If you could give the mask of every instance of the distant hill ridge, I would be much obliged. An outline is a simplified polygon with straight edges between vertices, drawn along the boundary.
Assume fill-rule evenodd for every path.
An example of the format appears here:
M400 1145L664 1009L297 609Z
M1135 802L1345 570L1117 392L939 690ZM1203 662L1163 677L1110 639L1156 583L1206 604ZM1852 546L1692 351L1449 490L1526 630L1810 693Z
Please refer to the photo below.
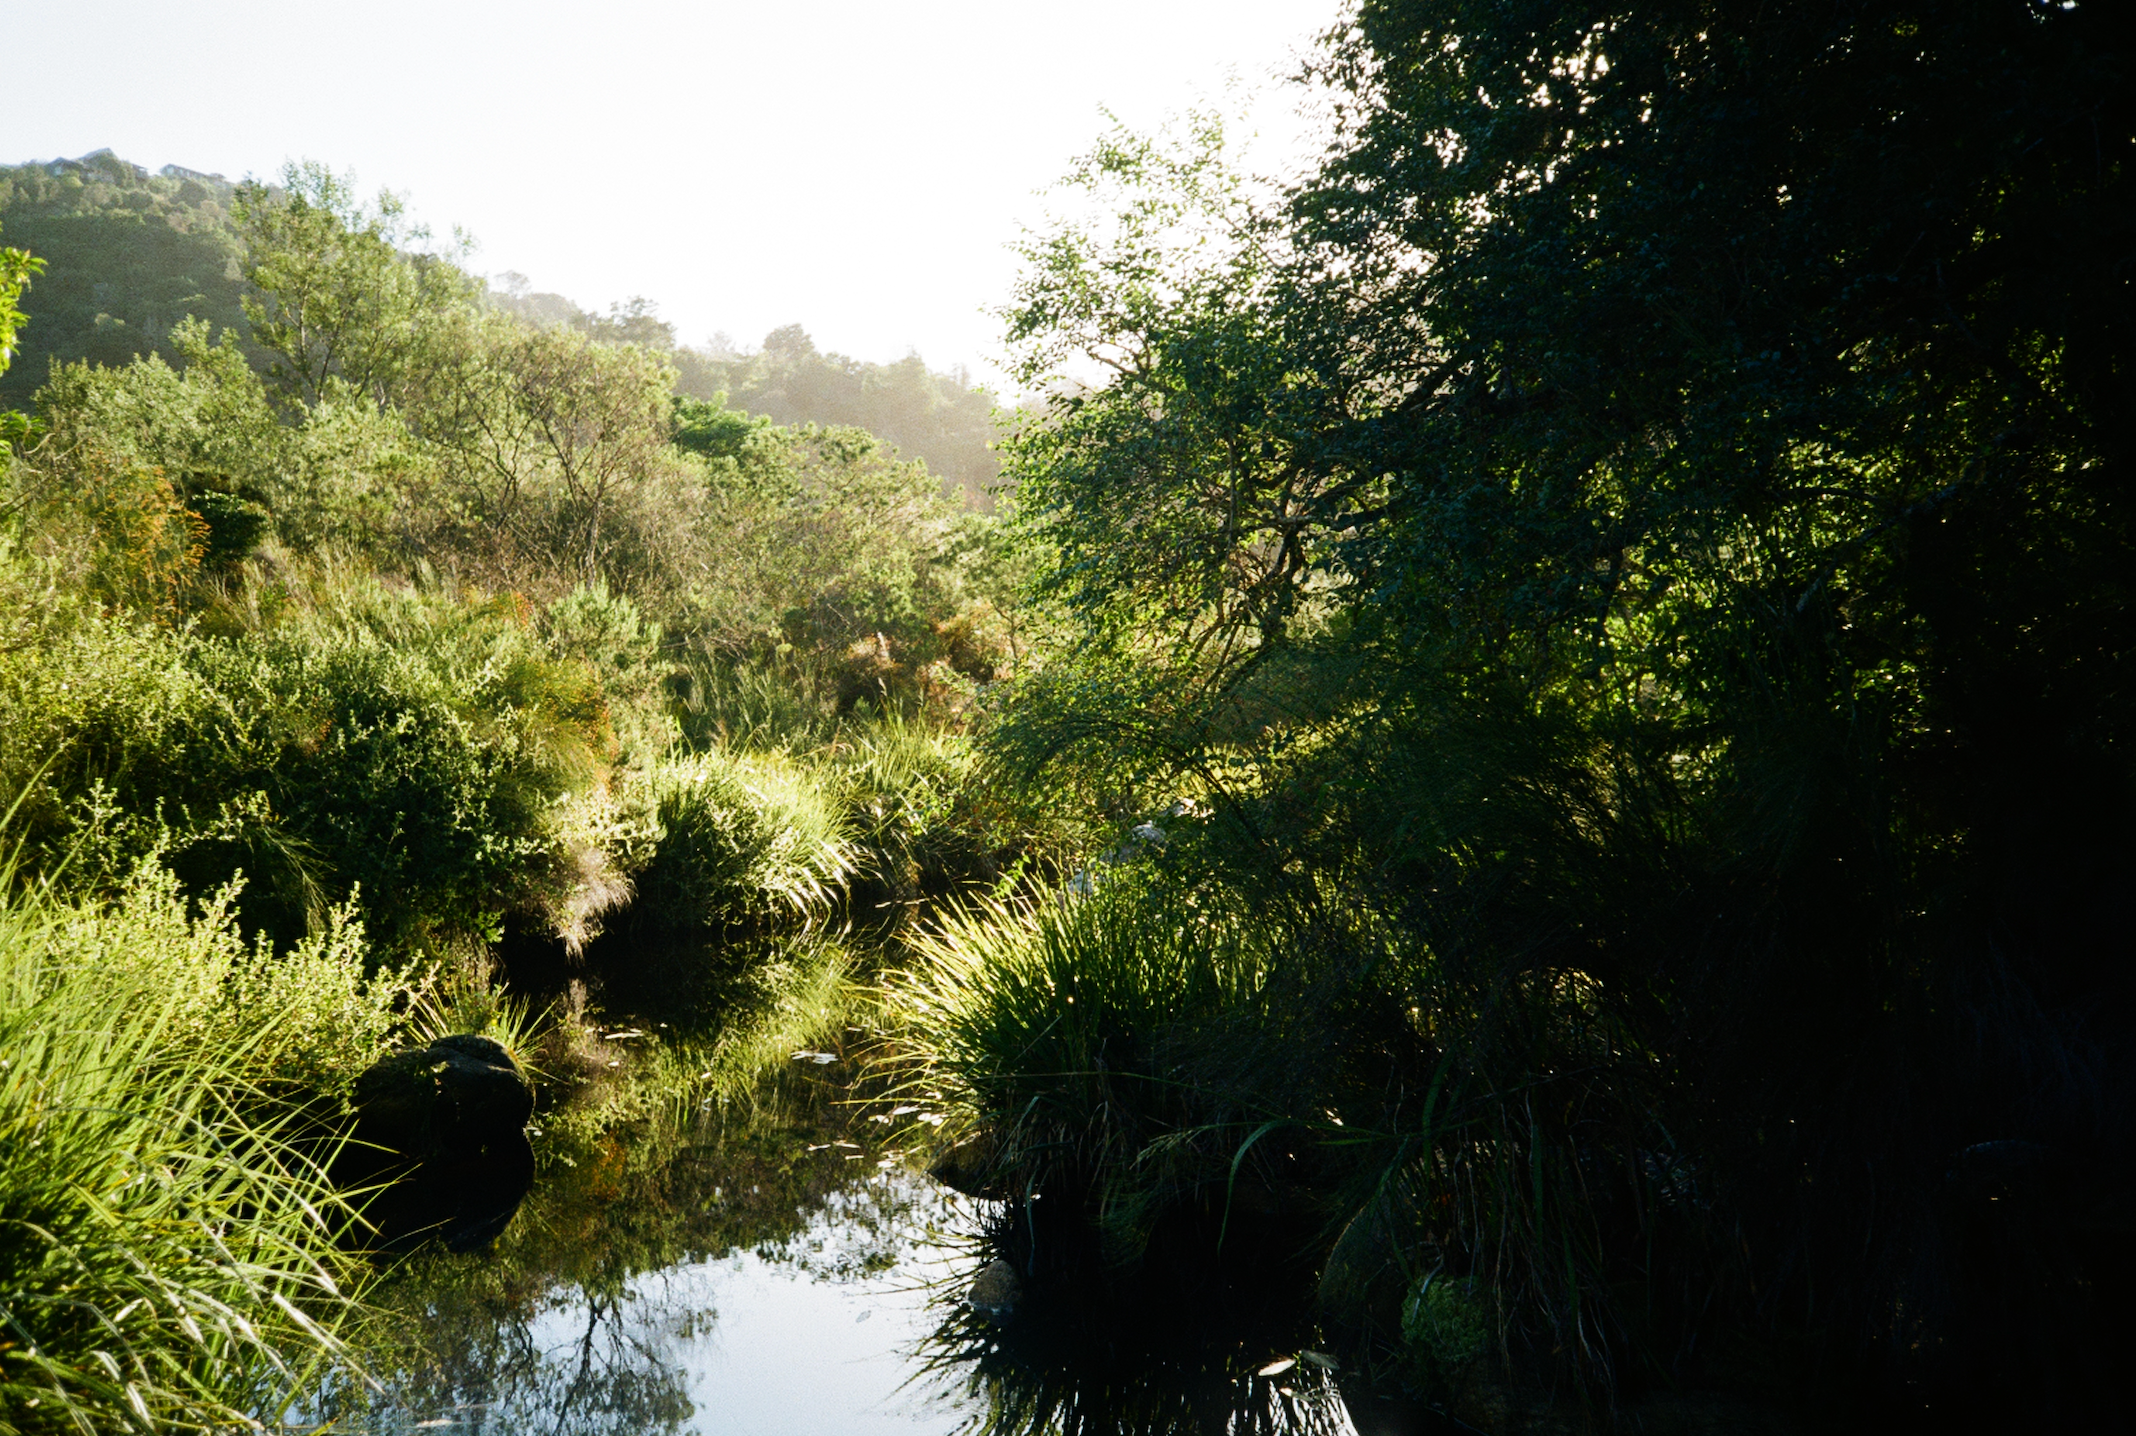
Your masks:
M32 161L21 168L40 168L53 178L75 173L86 183L126 178L144 180L150 177L145 167L122 160L108 146L87 153L75 159L59 158L47 161ZM174 164L166 164L156 171L158 177L182 181L190 180L232 191L236 185L221 174L198 171Z
M249 336L243 312L242 246L229 217L236 184L222 175L168 163L153 173L104 147L80 156L0 166L0 240L42 257L48 266L21 304L31 321L20 334L21 355L0 381L0 407L27 408L56 361L121 365L142 354L168 351L170 330L190 315ZM992 399L962 371L932 372L917 355L886 365L819 351L798 324L774 330L755 353L742 351L723 339L705 348L686 347L649 301L637 297L598 315L557 294L532 292L522 276L509 275L490 291L493 302L533 322L566 324L609 340L641 344L664 352L678 370L678 392L708 401L724 393L729 404L786 423L848 424L864 428L920 459L970 499L983 503L998 474Z

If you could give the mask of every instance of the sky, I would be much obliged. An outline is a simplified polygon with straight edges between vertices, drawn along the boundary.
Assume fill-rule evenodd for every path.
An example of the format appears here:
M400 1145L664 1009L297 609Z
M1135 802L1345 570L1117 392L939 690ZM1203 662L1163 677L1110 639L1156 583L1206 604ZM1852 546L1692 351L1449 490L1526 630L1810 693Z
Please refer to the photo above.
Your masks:
M470 267L494 276L511 270L590 309L643 295L694 345L721 331L749 349L775 326L800 322L822 348L880 362L917 352L938 371L964 364L979 380L999 383L999 323L985 311L1008 298L1017 267L1008 245L1045 211L1037 195L1105 128L1104 109L1139 130L1245 86L1244 125L1271 166L1311 144L1297 92L1279 81L1344 9L1340 0L1087 0L1075 5L936 0L921 5L824 0L770 4L460 0L373 0L361 6L304 0L71 0L63 6L0 0L10 70L0 97L0 163L76 156L107 145L131 162L266 178L300 157L352 172L363 190L394 189L436 231L462 227L479 243Z

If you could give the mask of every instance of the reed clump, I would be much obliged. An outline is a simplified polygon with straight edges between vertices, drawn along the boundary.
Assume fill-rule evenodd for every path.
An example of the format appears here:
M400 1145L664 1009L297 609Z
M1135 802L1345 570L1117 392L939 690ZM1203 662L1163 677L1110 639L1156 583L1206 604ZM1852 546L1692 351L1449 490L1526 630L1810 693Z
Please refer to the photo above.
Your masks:
M1415 1046L1411 1024L1369 967L1388 960L1370 933L1255 911L1213 887L1192 888L1130 864L1088 884L1038 899L982 899L909 940L910 963L884 980L884 1008L893 1039L888 1064L907 1090L944 1110L943 1142L978 1155L977 1183L1008 1196L1038 1193L1089 1205L1114 1260L1132 1260L1171 1215L1200 1212L1218 1241L1238 1214L1286 1211L1309 1231L1325 1222L1324 1201L1347 1180L1344 1117L1377 1112L1373 1096L1386 1064Z
M346 921L293 953L279 955L238 938L227 899L192 914L169 875L140 874L116 904L74 903L14 882L0 906L0 1432L224 1431L274 1419L321 1370L348 1359L336 1330L363 1280L335 1243L358 1215L327 1178L334 1094L382 1050L400 992L391 980L364 979L361 930Z

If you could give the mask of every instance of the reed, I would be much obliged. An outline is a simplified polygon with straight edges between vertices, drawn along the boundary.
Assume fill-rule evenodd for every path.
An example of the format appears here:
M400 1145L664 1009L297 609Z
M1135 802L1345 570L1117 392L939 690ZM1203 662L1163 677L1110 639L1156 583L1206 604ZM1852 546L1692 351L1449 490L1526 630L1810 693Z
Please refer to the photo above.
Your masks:
M287 1042L288 1006L269 1002L244 1008L242 1028L208 1020L222 994L204 989L196 961L204 948L143 950L143 937L155 928L120 913L70 907L18 888L0 904L0 1432L225 1431L279 1418L306 1381L348 1356L334 1329L352 1304L351 1270L335 1248L336 1232L355 1216L325 1177L332 1145L306 1124L305 1108L263 1090L260 1063ZM207 949L227 918L208 917Z
M907 1091L945 1113L944 1139L983 1154L981 1179L1003 1190L1086 1202L1101 1224L1113 1259L1132 1260L1168 1216L1191 1209L1209 1217L1219 1242L1241 1201L1261 1209L1337 1181L1326 1159L1343 1110L1378 1110L1350 1092L1361 1085L1355 1049L1369 1058L1402 1035L1400 1015L1359 995L1357 935L1330 926L1317 932L1129 865L1090 886L1034 901L980 900L913 939L911 964L884 980L885 1021L897 1038L888 1061Z
M714 928L773 917L814 921L829 915L854 867L844 812L814 773L783 754L738 752L722 748L664 760L651 775L651 797L659 833L655 855L637 881L638 897L632 908L633 922L667 929Z

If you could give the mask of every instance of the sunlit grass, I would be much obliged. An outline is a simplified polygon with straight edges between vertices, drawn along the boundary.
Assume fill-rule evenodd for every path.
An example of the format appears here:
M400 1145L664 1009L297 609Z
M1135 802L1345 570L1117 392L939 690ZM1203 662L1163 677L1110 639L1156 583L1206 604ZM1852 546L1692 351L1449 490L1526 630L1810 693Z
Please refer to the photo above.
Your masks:
M226 1431L274 1414L314 1372L346 1355L333 1330L349 1303L350 1270L334 1246L335 1231L353 1216L324 1173L332 1145L301 1125L300 1109L270 1100L255 1080L261 1059L279 1048L290 1006L267 1001L246 1010L243 1029L201 1023L202 997L184 949L138 950L145 927L16 892L0 906L0 1432Z
M652 774L654 806L660 833L656 856L639 881L635 911L644 919L663 927L716 927L767 915L816 920L828 914L854 864L843 812L825 786L801 765L780 753L746 753L717 750L668 758Z

